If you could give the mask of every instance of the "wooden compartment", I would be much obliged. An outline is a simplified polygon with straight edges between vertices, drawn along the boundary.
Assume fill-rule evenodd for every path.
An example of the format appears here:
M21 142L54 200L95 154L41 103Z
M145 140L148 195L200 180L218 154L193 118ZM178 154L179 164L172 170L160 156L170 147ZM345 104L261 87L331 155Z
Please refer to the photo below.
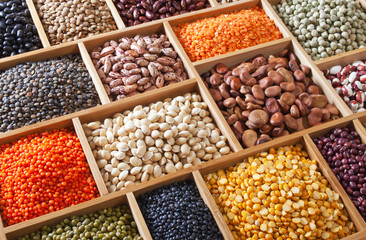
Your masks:
M119 29L120 29L128 27L126 23L123 21L121 16L115 4L114 2L113 4L113 0L106 0L107 3L109 8L110 9L113 16L116 21L117 25L120 25ZM170 19L174 19L175 17L183 15L192 14L194 15L201 11L205 11L210 8L203 8L205 9L195 10L191 12L190 12L169 17L162 19L155 20L148 22L140 24L137 26L144 25L148 25L152 23L156 23L160 22L169 21ZM214 7L218 5L219 4L215 1L217 0L210 0L206 1L210 4L210 7ZM129 26L129 28L132 27L134 26Z
M343 239L351 240L352 239L365 239L366 235L364 235L366 228L365 223L357 210L345 192L335 176L331 172L326 162L323 158L318 156L316 147L312 141L309 135L311 132L305 130L302 134L291 135L275 140L270 144L266 143L241 151L240 154L233 154L230 159L226 158L220 162L217 161L203 164L199 167L199 171L202 176L204 176L210 173L215 172L221 169L226 169L241 162L246 158L254 155L259 152L267 151L271 148L277 148L282 146L295 145L299 143L303 146L303 150L309 154L309 159L317 161L320 171L326 180L327 179L332 189L339 194L342 201L345 206L350 217L355 226L357 233ZM352 120L342 120L340 121L336 120L337 123L330 124L333 126L327 126L327 129L344 126L351 123ZM210 192L207 187L206 191Z
M45 215L29 221L5 228L7 240L15 240L23 236L36 231L43 226L51 226L57 224L64 219L73 216L78 216L95 212L99 210L107 208L114 207L124 204L128 205L132 213L135 222L136 222L139 233L144 239L148 239L149 234L147 230L146 232L147 227L136 203L134 197L130 194L124 195L120 195L110 196L110 197L94 199L62 210Z
M88 70L88 65L83 61L84 55L82 46L78 46L76 43L66 45L62 46L55 46L43 49L41 49L13 56L14 57L5 58L0 60L0 71L13 67L14 67L18 64L28 62L32 62L43 61L48 59L57 58L62 56L71 55L81 55L81 60ZM93 77L93 72L88 71L94 86L101 102L103 102L103 96L101 90L102 87L98 86L99 82L95 81ZM15 131L18 129L14 129L9 132ZM55 118L66 116L62 115ZM70 116L70 114L65 114Z
M280 31L285 39L290 36L288 31L283 25L279 23L275 16L268 8L263 1L257 0L248 0L246 1L241 1L226 5L219 5L214 8L191 15L184 16L177 16L169 21L169 24L173 27L183 23L193 22L193 21L210 17L213 17L221 14L233 12L251 8L255 6L258 6L263 9L270 19L274 21L274 23ZM281 40L281 39L273 41L246 48L248 50L252 50L257 49L263 46L264 47L272 42L276 42ZM244 49L232 51L224 54L218 55L224 57L229 56L235 53L243 51ZM211 58L200 60L193 63L195 67L196 66L210 60ZM180 48L184 49L176 36L175 37L175 41L179 44Z
M324 164L323 169L325 169L328 173L330 177L330 180L334 181L334 183L342 194L342 195L347 196L349 196L348 195L328 164L324 157L318 149L312 139L323 136L324 135L331 131L332 129L337 128L349 127L355 129L355 130L358 134L361 140L365 145L366 141L366 134L365 129L362 125L360 121L357 119L353 119L355 120L344 122L335 126L331 127L324 128L316 132L309 133L305 138L309 138L309 143L314 151L314 153L321 163ZM359 219L359 223L358 224L364 229L366 229L366 223L360 215L358 218ZM344 199L344 201L347 201L349 205L353 205L354 207L353 203L349 197ZM358 213L358 211L355 206L354 208Z
M190 169L185 169L185 172L182 171L180 175L175 177L167 175L168 176L164 176L165 180L159 184L151 184L147 185L143 188L137 189L132 194L137 198L144 193L149 192L162 187L169 185L173 183L179 182L187 180L194 182L204 202L210 210L216 222L218 227L222 234L225 240L232 239L231 233L224 221L221 214L218 210L216 204L213 199L209 192L201 175L198 170L192 171L186 171Z
M205 63L195 64L195 68L198 74L200 75L208 71L218 63L222 63L230 67L238 65L242 62L261 54L267 57L272 54L276 54L279 53L285 49L289 49L290 51L294 52L302 64L306 65L310 67L312 71L312 76L311 78L315 84L321 88L328 99L328 102L334 104L340 111L340 115L346 116L350 114L349 112L350 110L344 102L335 91L333 88L329 88L327 80L323 77L321 72L317 69L313 62L311 62L308 58L304 56L302 52L297 45L296 46L290 38L285 38L276 42L272 42L265 46L259 47L252 47L255 49L249 49L239 50L243 52L234 53L230 53L226 56L218 56L208 59ZM203 83L203 81L200 77L201 84L204 86L201 88L206 88ZM305 127L307 127L307 120L303 121ZM213 98L211 101L214 102Z
M51 46L50 42L46 33L37 9L36 6L36 0L26 0L28 6L31 12L33 20L35 23L41 39L44 48L49 47ZM122 29L125 27L122 20L114 11L116 9L112 9L109 0L105 0L105 6L106 10L109 10L116 26L118 31L118 29ZM77 43L81 41L83 41L83 39L90 38L100 35L108 33L109 32L103 32L105 33L102 33L87 37L80 39L75 40L62 43L56 44L56 46L66 46L70 44L71 43ZM113 32L117 30L112 31L114 30L110 31L111 32Z
M280 4L281 0L262 0L265 6L266 5L268 9L268 10L274 14L276 19L280 25L281 25L285 28L287 33L288 33L290 38L295 41L297 46L300 47L304 54L311 60L311 58L302 47L295 36L292 33L287 27L286 25L278 14L274 9L274 5ZM333 59L335 57L340 56L338 57L347 56L349 52L350 54L358 52L358 50L363 49L361 48L347 52L342 53L335 55L322 59L315 61L315 63L325 61L329 59ZM365 12L366 10L366 1L364 0L353 0L359 2L362 7Z
M70 118L64 117L58 117L60 118L53 119L26 127L21 128L13 131L9 133L0 134L0 145L6 144L19 139L28 135L28 134L39 133L46 131L50 131L56 129L60 129L64 128L69 129L73 129L78 137L77 131L77 127ZM46 214L29 220L5 227L5 229L20 229L26 226L31 226L35 223L42 221L43 217L47 219L49 215L52 216L58 216L59 212L67 212L70 207L63 208L64 209ZM91 167L92 162L91 162L86 158L87 161L98 190L99 195L102 195L101 185L97 181L98 179ZM1 232L3 224L2 218L0 216L0 238L1 236ZM71 207L77 209L79 204ZM20 235L24 232L20 231ZM100 197L96 198L100 200ZM79 139L80 143L82 141ZM84 153L86 151L83 149ZM85 203L80 203L81 204Z
M88 69L91 73L94 82L97 82L98 88L101 95L101 99L103 104L111 102L103 86L101 79L99 77L89 54L90 54L93 49L97 47L101 47L104 43L110 40L117 40L123 37L129 37L131 38L137 35L146 36L154 34L165 34L168 38L171 43L172 48L177 52L184 65L185 70L189 78L191 79L195 77L193 67L188 59L184 58L186 57L184 53L177 45L174 38L171 36L174 34L167 24L162 22L154 22L149 23L149 27L143 24L128 28L124 30L115 32L106 36L97 36L94 38L89 40L85 40L84 42L79 44L84 61ZM151 91L146 94L146 92L137 95L149 95ZM156 89L151 92L159 91L161 89Z
M100 187L102 196L108 194L108 192L99 169L97 166L95 159L82 127L82 123L88 123L92 121L104 121L104 119L111 116L116 113L120 113L126 110L130 110L139 105L145 106L151 103L172 97L181 96L187 93L200 93L203 102L205 100L202 95L204 94L194 78L193 80L188 80L160 89L160 91L152 91L148 99L142 94L111 103L107 105L104 105L83 111L78 117L73 119L75 126L75 128L93 173L96 181ZM227 142L232 151L240 151L239 144L230 134L227 124L223 123L212 114L215 110L210 102L206 102L208 105L208 109L211 114L210 116L220 131L228 140ZM128 192L132 191L132 186L119 191ZM150 180L148 182L137 184L145 186ZM175 174L167 174L171 176ZM181 170L176 172L183 171Z

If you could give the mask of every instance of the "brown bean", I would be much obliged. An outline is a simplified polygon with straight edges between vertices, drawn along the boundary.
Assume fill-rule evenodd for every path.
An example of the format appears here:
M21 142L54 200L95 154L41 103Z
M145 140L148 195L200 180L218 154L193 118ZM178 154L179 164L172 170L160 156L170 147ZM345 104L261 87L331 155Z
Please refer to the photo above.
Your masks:
M277 137L281 135L281 134L284 130L285 128L285 124L283 121L279 126L272 129L271 134L273 137Z
M245 129L245 125L241 122L240 121L236 121L233 125L234 129L237 131L238 131L239 134L242 135Z
M265 91L265 95L268 97L274 97L278 96L281 92L281 88L278 86L272 86L268 88Z
M309 67L305 65L300 64L300 67L304 74L307 76L311 74L311 70L310 67Z
M251 92L251 87L250 86L242 85L239 91L240 91L240 93L244 95L252 93Z
M264 101L259 100L255 98L254 97L254 96L250 94L246 94L245 97L245 102L249 103L249 102L260 105L264 105Z
M250 73L254 72L256 69L252 63L248 62L244 62L242 63L238 66L239 68L243 67L247 69L249 72Z
M269 133L273 128L273 126L269 124L264 124L259 130L260 133L265 134Z
M295 102L296 98L296 96L292 93L288 92L286 92L282 94L280 98L280 100L281 100L289 106L290 106Z
M302 82L300 82L296 81L295 84L295 86L297 86L301 88L303 92L305 92L307 88L306 87L304 83Z
M275 98L270 98L266 100L266 107L269 112L273 114L280 111L280 107L278 103Z
M298 130L298 125L296 119L291 116L290 114L286 114L284 117L284 122L288 130L292 131L293 132Z
M257 80L253 77L252 76L247 69L244 69L240 75L240 79L242 83L248 86L252 86L256 84L257 84Z
M293 60L293 59L289 61L289 67L291 70L291 71L295 72L295 71L300 69L299 65L297 64L296 60Z
M291 72L286 69L282 67L280 68L279 68L275 71L278 73L282 75L283 79L283 81L290 82L294 82L294 79L292 75L292 72Z
M238 116L237 118L236 114L232 114L227 120L227 123L230 125L234 124L237 120L238 122Z
M297 118L301 117L300 116L300 111L299 109L296 105L292 105L290 109L290 113L292 117Z
M279 85L280 83L284 81L284 77L279 73L273 70L272 70L268 72L268 76L275 84Z
M243 67L239 67L239 66L235 68L232 70L232 75L235 76L241 76L239 75L245 71L248 71L249 73L248 69L247 69Z
M282 113L288 113L289 109L290 109L289 105L288 105L282 100L278 99L277 101L280 107Z
M247 110L247 103L239 96L238 95L235 99L237 103L242 110Z
M304 92L301 87L297 86L296 86L294 91L292 91L293 94L297 97L298 97Z
M242 142L243 144L246 148L253 147L256 143L258 137L257 132L251 129L248 129L243 132L242 138Z
M252 93L255 98L259 100L264 100L264 96L265 97L263 89L258 85L254 85L252 88Z
M330 110L328 110L325 108L323 108L322 111L322 121L328 121L330 119L331 115L329 111Z
M220 74L224 74L228 71L228 67L222 63L217 63L219 64L216 64L215 68L216 72Z
M228 108L232 108L234 107L236 103L235 99L230 97L231 98L228 98L223 101L223 105Z
M251 111L257 109L262 109L262 107L260 105L252 103L253 102L249 102L247 105L247 110Z
M309 114L308 117L308 121L309 125L313 126L321 122L322 118L322 109L317 107L311 109Z
M283 122L284 118L282 113L281 112L277 112L273 114L270 119L270 124L274 126L280 126Z
M267 60L268 59L264 58L264 56L257 56L252 62L253 65L255 69L259 68L259 67L267 64Z
M213 74L210 78L209 81L211 85L219 85L221 84L223 79L222 80L222 76L216 73L217 74Z
M230 87L235 90L239 90L242 85L242 84L239 78L235 78L235 77L231 80L230 85Z
M313 101L311 96L307 93L302 93L301 95L300 93L299 99L304 103L308 106L306 107L311 107L312 103L312 101Z
M211 89L213 88L209 89L209 91L215 102L223 100L222 99L222 95L221 97L220 91L216 90L218 89Z
M261 66L252 74L250 75L254 78L260 79L266 76L267 74L267 72L268 66L266 65L262 66Z
M291 92L295 90L295 83L293 82L283 82L279 84L281 85L280 86L283 91L287 92Z
M272 140L271 137L265 134L262 134L258 139L256 143L257 145L262 144L266 142L268 142Z
M314 94L310 95L312 98L312 102L311 107L314 108L314 107L323 108L328 104L328 101L326 96L321 94Z
M309 87L308 85L307 92L310 94L322 94L322 91L318 86L314 85L310 85Z
M258 81L259 85L262 89L267 89L269 87L273 85L273 81L270 77L267 77L263 78Z
M308 115L309 111L308 107L299 99L295 99L297 100L295 102L299 109L301 117L302 115L303 117Z
M230 91L230 95L233 97L236 97L241 95L240 92L239 92L235 90L231 89Z
M293 73L294 77L297 81L302 81L304 80L306 76L305 75L302 71L298 69L299 70L297 70Z
M261 110L253 110L255 111L251 111L249 116L248 119L252 124L259 128L261 127L269 121L269 117L268 115L265 111Z
M332 104L328 104L324 107L330 112L330 114L334 116L334 115L338 115L339 113L338 109Z
M223 83L219 86L219 90L222 96L222 97L226 99L231 97L230 93L229 92L229 86L224 83Z

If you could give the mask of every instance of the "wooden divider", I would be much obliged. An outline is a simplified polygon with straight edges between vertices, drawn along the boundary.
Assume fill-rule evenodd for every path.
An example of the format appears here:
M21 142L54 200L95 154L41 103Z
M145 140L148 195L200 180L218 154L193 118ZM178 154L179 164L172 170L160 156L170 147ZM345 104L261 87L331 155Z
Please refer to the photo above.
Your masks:
M89 144L85 135L84 131L80 122L79 118L73 118L72 120L74 127L75 131L83 149L84 153L89 165L92 174L96 183L99 192L101 196L107 195L108 191L103 179L100 171L97 165L97 163L95 159Z
M149 231L145 221L140 210L137 202L133 193L127 193L127 196L130 206L133 216L138 228L140 234L143 238L145 240L152 240L152 238Z
M202 176L199 171L194 171L192 172L195 183L200 193L201 197L210 210L225 240L234 240L233 236L221 213L217 206L215 201L211 195L206 185Z
M126 28L126 26L121 17L117 9L112 0L105 0L106 3L110 11L118 29L122 29Z
M50 47L50 43L47 36L45 32L42 24L35 6L33 2L33 0L26 0L27 5L29 10L34 24L36 28L41 42L44 48Z

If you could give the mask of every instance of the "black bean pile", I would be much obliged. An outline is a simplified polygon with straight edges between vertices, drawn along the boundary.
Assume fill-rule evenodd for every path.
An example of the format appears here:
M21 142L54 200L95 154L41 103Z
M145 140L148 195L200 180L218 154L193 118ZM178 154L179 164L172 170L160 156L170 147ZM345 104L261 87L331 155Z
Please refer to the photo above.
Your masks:
M4 2L0 1L0 58L4 57L11 56L33 50L37 49L42 47L36 28L33 23L31 16L26 4L25 0L11 0Z
M314 142L341 184L364 219L366 220L366 145L363 144L355 129L346 127L347 128L338 128L334 129L329 133L321 137L314 139Z
M56 225L50 227L48 226L43 226L40 230L17 239L20 240L27 240L62 239L73 239L77 240L96 239L100 240L109 239L138 240L144 239L139 234L131 212L127 205L123 205L117 207L104 209L97 212L86 215L78 216L74 216L65 219Z
M82 61L80 56L64 56L56 59L36 62L28 62L17 65L0 73L0 132L11 130L63 115L78 111L95 106L100 102L96 91L87 70Z
M160 240L202 240L206 239L215 240L219 240L223 238L210 211L201 198L197 188L192 181L184 181L182 182L174 183L144 194L138 197L137 201L153 239Z

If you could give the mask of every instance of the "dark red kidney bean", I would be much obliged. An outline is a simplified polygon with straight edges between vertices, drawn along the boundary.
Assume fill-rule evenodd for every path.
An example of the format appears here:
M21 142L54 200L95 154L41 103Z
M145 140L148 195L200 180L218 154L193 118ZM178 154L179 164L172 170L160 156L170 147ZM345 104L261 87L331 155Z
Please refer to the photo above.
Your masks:
M125 10L125 8L123 4L121 3L117 3L116 5L117 9L121 10Z
M171 13L175 13L176 11L177 10L173 7L169 7L169 12Z
M140 16L140 14L139 9L136 8L133 12L133 18L136 20L138 20Z
M149 10L147 10L146 13L146 17L151 20L154 18L154 13Z
M145 9L139 9L140 15L144 15L145 15L146 11ZM142 16L140 16L140 17L141 17Z
M174 8L178 11L182 10L182 8L180 4L178 2L174 1L172 3Z
M185 0L181 0L181 4L180 2L182 9L186 9L187 5L187 4Z
M153 4L152 11L155 13L159 10L162 3L161 1L157 1Z
M162 14L166 13L168 10L166 7L163 7L159 9L159 13Z

